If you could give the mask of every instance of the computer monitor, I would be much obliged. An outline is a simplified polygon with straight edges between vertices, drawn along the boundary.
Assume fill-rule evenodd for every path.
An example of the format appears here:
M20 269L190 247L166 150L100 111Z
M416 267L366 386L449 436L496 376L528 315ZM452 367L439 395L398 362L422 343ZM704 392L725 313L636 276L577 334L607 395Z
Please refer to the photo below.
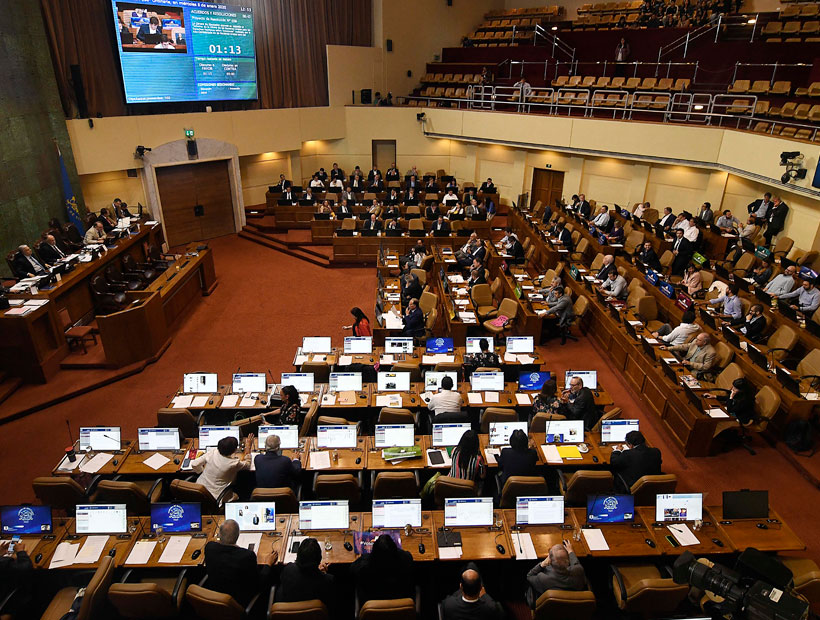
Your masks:
M534 352L534 340L533 336L508 336L506 339L506 352L514 354L530 354Z
M199 441L198 446L201 451L210 448L215 448L220 440L226 437L234 437L239 443L240 435L238 426L199 426Z
M380 372L377 373L377 391L382 392L393 391L406 392L410 390L410 372Z
M656 515L655 520L659 522L666 521L693 521L702 519L702 493L680 493L678 494L656 494Z
M441 381L445 376L449 376L453 382L453 386L451 389L457 389L458 383L458 371L427 371L425 374L425 385L424 389L427 391L435 391L441 388Z
M471 375L471 390L476 392L481 391L504 391L504 372L476 372Z
M639 420L635 419L614 419L610 420L603 420L601 424L601 439L602 443L622 443L626 441L626 435L632 431L639 431Z
M387 354L412 354L414 349L413 337L387 337L385 340L384 352Z
M121 449L121 442L120 427L80 427L79 436L79 450L84 451L94 450L97 451L116 451Z
M569 387L571 378L576 376L580 378L583 384L583 386L593 390L597 388L597 370L567 370L565 374L565 387Z
M235 520L239 525L240 531L276 531L276 511L274 502L230 502L225 504L225 518Z
M155 503L150 506L150 518L151 530L155 531L161 526L164 532L197 532L202 530L201 507L200 502L178 502L174 503Z
M493 498L476 497L474 498L449 498L445 499L445 527L484 526L489 526L493 524Z
M520 496L516 498L516 525L533 525L564 524L564 496Z
M518 389L520 391L540 391L545 383L551 378L550 372L536 371L532 372L519 372Z
M258 428L258 446L259 450L264 450L267 437L274 434L280 438L280 449L295 449L299 448L299 437L298 435L299 429L298 425L260 425Z
M346 373L331 373L329 377L329 389L331 392L362 391L362 372L348 372Z
M489 443L494 446L501 445L509 445L509 438L514 431L520 429L527 435L528 430L526 421L517 421L515 422L491 422L489 425Z
M411 499L374 499L372 507L372 526L376 528L402 528L409 524L412 527L421 527L422 516L421 511L421 499L417 498Z
M183 393L187 394L192 393L216 393L218 390L218 381L216 373L188 373L183 375Z
M9 505L0 507L0 532L5 535L37 534L52 533L52 511L50 506Z
M414 426L411 424L377 424L375 428L375 448L406 447L415 446L415 441Z
M332 349L331 342L331 337L303 337L303 342L301 350L302 353L330 353Z
M354 336L346 336L344 339L344 354L368 354L372 353L372 336L366 336L358 337Z
M634 499L632 495L614 495L600 494L587 497L587 523L617 523L632 522L634 519Z
M761 491L741 490L739 491L724 491L722 497L723 519L764 519L769 517L768 491Z
M236 394L253 393L262 393L267 391L266 373L234 373L232 383L232 392Z
M476 354L481 352L480 344L482 340L488 340L488 350L493 353L494 349L494 337L466 337L465 342L465 352L468 354Z
M314 373L282 373L281 378L281 386L291 385L300 393L312 393L314 390Z
M547 443L580 443L584 441L584 431L583 420L548 420L545 426L546 439Z
M428 338L426 341L426 353L431 354L442 354L451 353L454 348L453 338L438 337L436 338Z
M342 425L321 425L317 427L317 444L319 448L351 448L356 447L357 439L357 429L356 425L350 424Z
M349 508L347 500L337 500L333 501L300 501L299 508L299 530L325 529L347 529L349 525Z
M102 534L122 534L127 532L127 513L125 504L84 504L75 506L75 533L79 535Z
M180 436L179 429L175 428L138 428L138 443L140 451L180 450Z
M456 446L465 432L471 429L470 423L442 423L440 424L433 424L433 430L432 435L434 447L439 447Z

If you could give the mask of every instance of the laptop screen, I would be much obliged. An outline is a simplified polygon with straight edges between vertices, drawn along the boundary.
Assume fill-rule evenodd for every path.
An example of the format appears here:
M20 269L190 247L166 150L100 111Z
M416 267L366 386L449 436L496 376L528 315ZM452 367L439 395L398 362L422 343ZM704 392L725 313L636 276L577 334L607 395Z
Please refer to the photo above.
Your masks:
M382 528L401 528L408 524L412 527L421 527L422 518L421 509L421 499L415 498L413 499L374 499L372 509L372 523L373 527Z
M298 433L299 427L296 425L260 425L258 429L258 448L263 451L268 436L275 435L280 438L280 449L297 449L299 446L299 440Z
M370 354L372 351L372 336L354 337L348 336L344 338L344 354Z
M471 428L470 423L445 423L443 424L434 424L432 436L433 438L433 446L438 447L454 446L458 444L463 434Z
M189 373L183 375L183 393L216 393L218 389L217 373Z
M13 535L50 533L52 529L52 512L50 506L14 505L16 506L0 506L0 533Z
M545 426L546 439L547 443L581 443L584 439L584 429L583 420L548 420Z
M126 504L96 505L76 505L75 518L75 528L76 534L84 535L91 534L115 534L126 533L127 529Z
M520 391L540 391L545 383L550 379L550 373L538 371L538 372L519 372L518 389Z
M504 372L476 372L471 375L471 390L476 392L481 391L504 391Z
M445 500L445 526L449 527L472 526L489 526L493 524L493 498L449 498Z
M302 393L310 393L314 391L314 373L282 373L281 378L281 386L291 385L296 388L297 392Z
M240 435L238 426L201 426L199 429L199 449L204 450L208 448L216 447L219 441L225 437L234 437L239 443Z
M758 491L743 490L739 491L723 491L723 515L724 519L735 519L754 518L759 519L768 518L769 514L768 491Z
M453 338L437 337L439 338L429 338L426 342L426 352L429 354L443 354L450 353L454 350Z
M604 420L601 424L601 439L602 443L622 443L626 441L626 436L630 431L639 431L639 420L635 419L615 419L611 420Z
M139 449L145 451L172 450L178 450L180 447L180 441L179 430L176 428L138 428Z
M233 375L232 388L232 392L237 394L248 393L261 393L267 391L266 373L236 373Z
M238 523L240 531L274 531L276 528L276 514L274 502L230 502L225 504L225 518L234 520Z
M698 520L702 519L702 493L692 493L688 494L656 494L656 521Z
M408 392L410 389L410 372L378 372L377 377L377 390L381 392L390 391L395 391Z
M415 446L414 426L411 424L377 424L375 428L375 445L378 448L405 447Z
M413 338L395 337L385 338L385 345L384 349L386 354L399 354L403 353L407 354L412 353L414 348L413 343Z
M449 376L453 382L452 390L458 390L458 371L427 371L425 374L425 385L424 389L427 391L437 391L441 386L441 381L445 376Z
M350 372L348 373L331 373L329 377L329 389L331 392L362 391L362 372Z
M201 530L201 506L199 502L181 502L177 503L159 503L151 504L150 512L151 530L155 532L160 525L164 532L197 532Z
M318 426L317 431L317 445L321 448L351 448L356 447L357 439L357 429L356 425L350 424L338 425Z
M81 451L93 450L98 451L115 451L121 449L120 427L80 427L79 438L79 447Z
M506 338L506 352L516 354L529 354L534 352L534 340L533 336L510 336Z
M493 337L466 337L465 344L465 352L468 354L476 354L481 352L480 346L480 342L484 340L488 341L488 351L493 352L494 350L494 341Z
M576 376L580 378L583 384L583 386L593 390L597 388L597 371L593 370L568 370L565 374L565 387L569 387L571 378Z
M331 344L331 337L303 337L302 353L330 353L332 349Z
M634 519L634 498L630 495L596 495L587 497L587 523L615 523L632 522Z
M528 425L526 421L518 422L491 422L489 425L489 439L490 445L509 445L509 438L515 430L522 430L526 435L528 431L527 427Z
M564 524L564 500L563 496L520 496L516 498L516 525L529 525Z
M299 507L299 529L307 530L316 529L345 529L349 527L349 508L347 500L339 500L335 501L301 501Z

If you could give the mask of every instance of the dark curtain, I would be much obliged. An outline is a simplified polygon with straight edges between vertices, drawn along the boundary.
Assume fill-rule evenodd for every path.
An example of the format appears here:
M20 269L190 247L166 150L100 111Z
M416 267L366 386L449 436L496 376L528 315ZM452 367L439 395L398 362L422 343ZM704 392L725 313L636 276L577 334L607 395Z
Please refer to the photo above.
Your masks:
M236 0L235 4L253 7L254 13L259 99L255 102L209 102L214 110L319 106L328 104L326 45L372 45L371 0ZM177 113L203 110L204 103L125 105L113 26L113 10L110 0L40 0L51 51L57 83L66 117L77 117L79 109L71 74L71 65L80 65L89 116L113 116L150 113Z

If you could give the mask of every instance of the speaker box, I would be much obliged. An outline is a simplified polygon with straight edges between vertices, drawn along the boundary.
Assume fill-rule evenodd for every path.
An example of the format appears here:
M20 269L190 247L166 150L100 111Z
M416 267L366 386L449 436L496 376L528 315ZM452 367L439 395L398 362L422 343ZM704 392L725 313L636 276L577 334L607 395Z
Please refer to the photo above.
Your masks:
M364 105L368 105L372 104L372 89L362 89L360 93L360 102Z
M387 39L386 42L386 51L388 52L392 52L393 50L393 44L392 39Z
M186 145L189 159L198 159L198 149L196 139L187 140Z
M85 118L89 117L81 70L80 66L75 64L76 65L70 65L71 80L80 117Z

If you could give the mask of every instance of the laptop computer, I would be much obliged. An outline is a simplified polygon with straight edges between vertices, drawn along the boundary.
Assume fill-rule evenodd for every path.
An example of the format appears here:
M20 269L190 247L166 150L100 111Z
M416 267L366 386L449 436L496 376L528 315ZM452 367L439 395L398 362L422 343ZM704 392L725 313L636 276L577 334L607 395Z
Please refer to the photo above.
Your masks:
M755 287L754 294L757 299L766 305L771 305L771 295L765 291L764 291L762 287Z
M775 373L778 380L785 388L797 396L801 396L799 382L792 373L790 373L781 367L777 367Z
M717 329L717 325L715 317L709 313L703 308L700 308L700 314L701 318L704 322L708 326L712 329Z
M768 371L768 360L766 354L750 344L747 348L747 352L754 363L764 370Z
M722 326L721 329L723 335L730 344L737 348L740 348L740 339L738 334L728 326Z
M724 519L766 519L769 515L768 491L764 490L760 491L742 490L738 491L723 491L723 515Z
M644 339L641 339L641 343L644 350L647 355L653 360L657 360L657 357L655 347Z

